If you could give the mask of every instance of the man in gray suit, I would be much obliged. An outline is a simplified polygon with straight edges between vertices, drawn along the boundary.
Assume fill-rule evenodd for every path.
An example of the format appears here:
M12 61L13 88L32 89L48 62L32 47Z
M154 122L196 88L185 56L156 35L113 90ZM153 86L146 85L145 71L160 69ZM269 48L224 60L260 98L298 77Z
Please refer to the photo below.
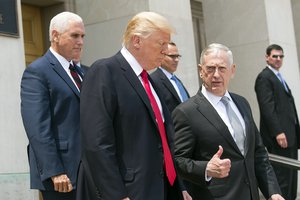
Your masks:
M232 53L226 46L219 44L212 44L202 51L199 67L199 71L203 84L197 94L175 108L172 115L175 127L175 159L178 165L179 175L188 182L187 189L193 199L218 200L240 199L247 200L259 200L258 186L267 199L276 200L282 200L280 189L278 185L277 180L261 138L253 119L250 106L246 99L239 95L227 92L230 80L235 74L236 67L233 63L233 58Z

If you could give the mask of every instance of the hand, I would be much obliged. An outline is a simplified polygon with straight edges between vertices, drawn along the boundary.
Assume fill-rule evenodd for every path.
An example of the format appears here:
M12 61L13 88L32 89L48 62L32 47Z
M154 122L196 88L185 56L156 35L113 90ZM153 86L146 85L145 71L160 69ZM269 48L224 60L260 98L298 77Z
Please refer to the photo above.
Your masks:
M60 192L68 192L72 191L73 188L70 180L66 174L63 174L59 175L51 177L52 180L54 185L54 190Z
M224 178L228 176L230 171L231 166L231 162L230 159L220 159L221 155L222 157L223 150L222 146L219 146L219 150L218 151L212 158L208 163L206 168L207 176L209 177L220 178Z
M187 191L182 191L183 199L184 200L192 200L192 198Z
M276 138L278 145L283 148L287 148L288 145L285 133L281 133L277 135Z
M281 195L277 194L273 194L269 199L270 200L285 200Z

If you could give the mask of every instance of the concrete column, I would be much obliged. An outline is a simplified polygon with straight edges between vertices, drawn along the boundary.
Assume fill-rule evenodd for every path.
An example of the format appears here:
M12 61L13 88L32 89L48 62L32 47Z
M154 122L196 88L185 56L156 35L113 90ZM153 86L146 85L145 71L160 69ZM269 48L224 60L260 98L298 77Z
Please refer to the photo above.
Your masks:
M300 7L300 1L298 0L291 0L292 5L293 17L295 33L297 48L298 57L298 61L299 61L300 55L300 25L299 21L300 19L300 11L299 13ZM299 65L298 67L300 67Z
M178 32L172 39L177 43L180 52L183 56L180 62L178 70L176 74L181 78L191 94L194 94L198 89L198 82L196 70L194 40L193 36L191 14L189 1L173 0L167 0L163 1L157 0L151 0L107 1L89 0L89 6L86 6L86 0L76 0L76 11L84 20L86 27L85 49L83 57L83 63L90 65L97 59L114 55L117 51L121 49L122 37L126 26L129 20L136 14L143 11L154 11L168 18Z
M179 76L182 81L187 88L191 96L195 94L199 90L197 65L196 60L200 60L196 58L195 47L195 42L194 40L193 29L191 11L190 1L174 0L149 0L150 10L156 12L160 13L167 17L175 28L177 33L173 35L172 40L177 44L180 54L182 54L182 58L179 63L178 68L175 74Z

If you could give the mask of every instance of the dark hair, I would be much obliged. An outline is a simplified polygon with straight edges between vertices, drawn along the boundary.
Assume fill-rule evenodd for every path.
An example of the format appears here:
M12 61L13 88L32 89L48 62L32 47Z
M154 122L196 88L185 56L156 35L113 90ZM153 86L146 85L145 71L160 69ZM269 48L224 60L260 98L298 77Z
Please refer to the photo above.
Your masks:
M276 44L272 44L268 46L266 50L266 54L269 56L270 55L272 50L279 50L283 52L283 51L282 47Z

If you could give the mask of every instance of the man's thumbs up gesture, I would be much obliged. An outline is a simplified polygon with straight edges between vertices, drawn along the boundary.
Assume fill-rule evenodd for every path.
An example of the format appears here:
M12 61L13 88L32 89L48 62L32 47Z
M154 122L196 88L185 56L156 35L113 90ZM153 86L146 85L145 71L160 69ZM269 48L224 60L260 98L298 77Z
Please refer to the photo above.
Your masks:
M208 177L219 178L223 178L228 176L230 171L231 166L231 162L230 159L220 159L222 155L223 151L223 150L222 146L219 146L219 150L217 152L211 159L208 163L206 169L207 175Z

